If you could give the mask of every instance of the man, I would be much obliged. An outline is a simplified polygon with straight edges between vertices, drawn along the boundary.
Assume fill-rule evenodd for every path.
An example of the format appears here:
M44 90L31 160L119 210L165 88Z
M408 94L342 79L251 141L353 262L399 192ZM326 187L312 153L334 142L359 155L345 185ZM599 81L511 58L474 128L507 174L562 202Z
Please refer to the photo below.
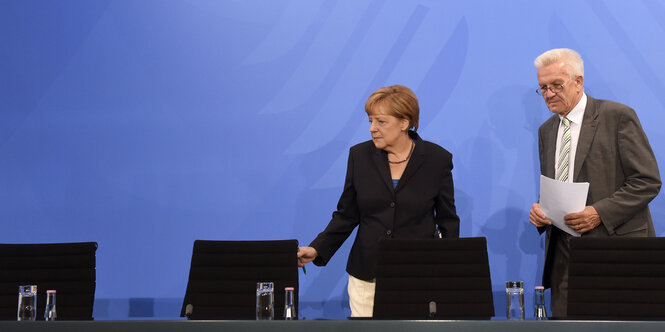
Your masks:
M590 186L586 206L582 211L565 215L564 220L567 225L583 236L600 237L628 236L635 237L653 237L655 233L648 204L659 192L661 183L656 159L634 110L624 105L610 101L595 99L585 94L583 86L584 78L582 57L571 49L553 49L542 54L534 60L539 86L538 93L542 95L547 106L554 115L539 127L539 150L541 174L565 182L589 182ZM543 274L543 284L552 290L552 313L554 317L567 317L568 260L570 235L554 227L540 208L539 203L534 203L530 209L529 220L541 233L546 231L545 264Z

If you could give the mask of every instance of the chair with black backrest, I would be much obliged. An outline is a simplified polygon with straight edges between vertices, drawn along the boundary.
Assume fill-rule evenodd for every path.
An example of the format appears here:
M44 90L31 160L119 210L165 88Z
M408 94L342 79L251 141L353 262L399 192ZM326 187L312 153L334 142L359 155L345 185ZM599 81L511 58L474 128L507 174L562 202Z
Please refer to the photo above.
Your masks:
M579 319L661 319L665 317L665 238L644 238L628 237L594 238L582 237L584 238L571 238L570 245L568 302L567 307L568 318Z
M484 237L475 238L410 240L396 239L382 240L379 244L379 251L374 308L374 318L383 319L488 319L494 315L493 299L486 242Z
M192 319L256 319L256 282L274 282L274 309L275 319L284 319L284 287L294 287L294 298L298 309L298 273L297 258L298 244L297 240L255 241L210 241L196 240L194 244L188 283L180 316Z
M79 243L21 244L0 244L0 320L17 320L18 290L20 285L37 285L38 292L37 305L37 319L42 321L46 302L46 290L56 290L57 320L92 320L95 290L96 286L96 242Z

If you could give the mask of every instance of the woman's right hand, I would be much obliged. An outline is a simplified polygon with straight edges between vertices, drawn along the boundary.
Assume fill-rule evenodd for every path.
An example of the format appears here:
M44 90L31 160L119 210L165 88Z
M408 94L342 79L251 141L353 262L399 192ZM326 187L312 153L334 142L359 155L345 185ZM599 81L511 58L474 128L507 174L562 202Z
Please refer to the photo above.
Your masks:
M298 254L297 252L298 262L298 266L301 267L305 266L305 264L310 262L314 260L318 255L318 253L316 249L312 247L306 246L302 247L299 247Z

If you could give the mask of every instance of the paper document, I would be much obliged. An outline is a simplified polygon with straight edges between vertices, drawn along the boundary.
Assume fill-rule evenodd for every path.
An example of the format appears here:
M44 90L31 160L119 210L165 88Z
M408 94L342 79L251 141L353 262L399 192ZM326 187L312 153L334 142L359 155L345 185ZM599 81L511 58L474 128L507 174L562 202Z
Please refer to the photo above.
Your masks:
M581 236L581 234L567 226L564 222L564 216L570 213L580 212L585 209L589 186L589 182L570 183L558 181L541 175L540 182L540 207L552 224L562 230L574 236Z

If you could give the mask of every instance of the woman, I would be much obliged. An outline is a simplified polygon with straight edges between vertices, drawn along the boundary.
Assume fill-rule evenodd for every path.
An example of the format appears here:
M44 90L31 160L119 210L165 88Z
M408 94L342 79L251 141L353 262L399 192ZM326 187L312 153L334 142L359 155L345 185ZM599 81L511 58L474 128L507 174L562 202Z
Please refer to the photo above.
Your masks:
M369 118L372 140L354 146L350 149L344 189L332 218L325 230L307 247L301 247L298 254L300 267L313 260L315 265L324 266L357 226L358 231L348 259L346 270L349 274L348 288L352 317L371 317L373 312L376 266L379 240L385 238L432 238L440 233L443 237L459 237L459 218L456 213L452 175L452 155L440 146L423 140L416 134L419 118L419 108L416 96L408 87L398 85L378 89L370 96L365 105L365 110Z

